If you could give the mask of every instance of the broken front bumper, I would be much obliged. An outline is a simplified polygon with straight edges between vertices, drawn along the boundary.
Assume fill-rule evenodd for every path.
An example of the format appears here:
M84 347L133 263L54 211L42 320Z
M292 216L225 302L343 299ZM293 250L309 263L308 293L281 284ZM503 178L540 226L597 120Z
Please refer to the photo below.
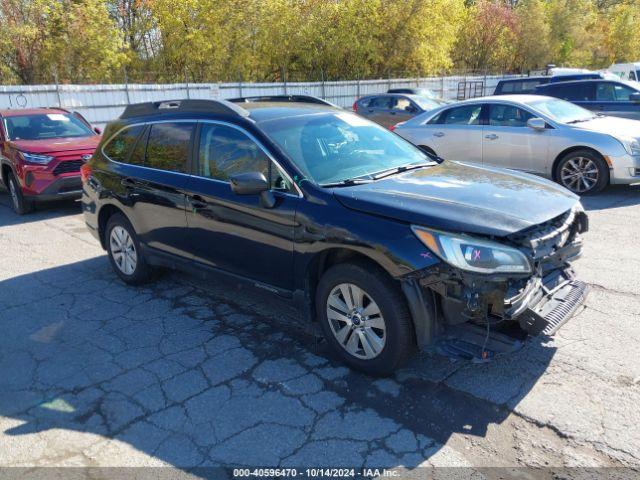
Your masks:
M587 284L574 278L573 271L568 269L564 271L554 271L542 280L540 287L536 291L533 297L524 310L518 317L521 328L532 335L552 335L571 318L578 308L584 303L589 289Z

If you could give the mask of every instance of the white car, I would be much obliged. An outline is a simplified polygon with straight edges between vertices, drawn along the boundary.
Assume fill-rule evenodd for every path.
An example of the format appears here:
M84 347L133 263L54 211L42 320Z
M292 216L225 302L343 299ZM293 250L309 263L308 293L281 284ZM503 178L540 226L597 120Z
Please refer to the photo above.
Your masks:
M586 194L598 192L609 184L627 184L640 182L640 121L599 115L576 105L556 98L532 95L505 95L473 99L444 106L417 116L394 127L394 131L422 149L445 159L507 168L540 175L554 180L575 193Z
M609 67L609 71L617 75L621 79L636 81L640 81L640 62L636 62L632 63L624 63L614 64Z

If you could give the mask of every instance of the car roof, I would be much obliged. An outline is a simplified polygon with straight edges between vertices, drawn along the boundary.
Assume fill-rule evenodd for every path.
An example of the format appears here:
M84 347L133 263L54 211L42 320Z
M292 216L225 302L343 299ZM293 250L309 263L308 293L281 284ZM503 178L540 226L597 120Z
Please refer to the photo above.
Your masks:
M518 82L522 82L534 80L542 80L549 79L552 77L550 76L528 76L526 77L508 78L499 80L499 83Z
M458 105L462 105L470 103L501 103L508 102L524 104L528 104L535 101L543 99L552 99L557 100L557 98L548 96L528 94L514 94L512 95L498 95L479 97L465 100L452 104L448 105L449 107Z
M361 100L366 98L377 97L406 97L411 99L416 98L425 98L420 95L408 93L391 93L386 92L382 93L376 93L368 94L363 96L359 99L357 100Z
M29 109L10 109L0 110L0 114L4 117L11 117L33 115L40 115L54 113L69 113L67 110L59 108L33 108Z

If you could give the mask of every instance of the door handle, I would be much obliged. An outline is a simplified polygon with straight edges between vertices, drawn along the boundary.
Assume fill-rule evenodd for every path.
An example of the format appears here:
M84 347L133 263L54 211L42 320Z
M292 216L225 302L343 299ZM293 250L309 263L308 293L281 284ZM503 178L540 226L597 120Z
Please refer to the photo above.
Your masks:
M488 134L490 135L485 135L485 138L490 140L494 140L500 137L497 136L499 135L493 134Z
M188 197L190 205L191 205L193 209L201 209L205 208L209 205L208 204L203 198L198 195L193 195L195 196Z
M442 137L446 135L442 132L436 132L432 134L434 135L432 136L438 137Z

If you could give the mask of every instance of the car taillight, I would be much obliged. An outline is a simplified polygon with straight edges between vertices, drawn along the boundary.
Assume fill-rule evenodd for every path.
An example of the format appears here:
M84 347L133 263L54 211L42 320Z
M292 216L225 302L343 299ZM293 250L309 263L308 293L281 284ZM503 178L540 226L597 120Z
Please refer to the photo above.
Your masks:
M403 121L389 127L389 130L393 132L395 131L397 127L405 123L404 121Z
M90 177L92 172L92 167L88 164L86 163L82 165L80 169L80 173L81 179L83 183L88 181Z
M353 104L353 107L352 108L354 112L357 112L357 102L356 100Z

